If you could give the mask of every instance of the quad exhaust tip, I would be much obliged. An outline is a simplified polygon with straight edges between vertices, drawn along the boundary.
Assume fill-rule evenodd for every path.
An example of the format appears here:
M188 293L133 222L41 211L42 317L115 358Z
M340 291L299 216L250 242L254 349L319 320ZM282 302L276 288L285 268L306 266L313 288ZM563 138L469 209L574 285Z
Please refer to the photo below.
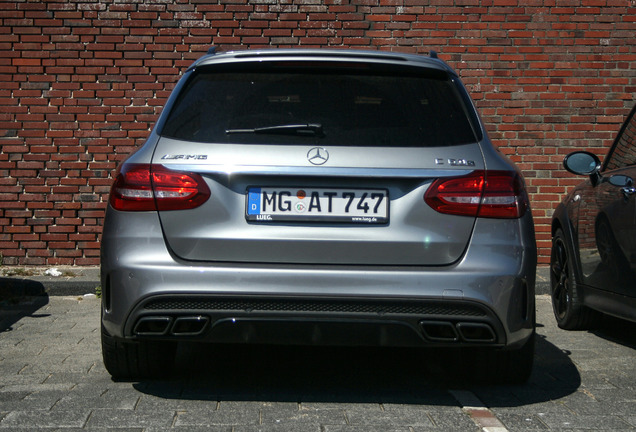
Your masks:
M161 336L166 334L172 322L172 317L143 317L137 321L137 323L133 331L136 335L143 336Z
M420 326L426 338L432 341L439 342L477 342L481 343L488 342L492 343L496 341L496 336L491 326L485 323L462 322L456 323L445 321L421 321Z
M139 319L133 329L133 333L138 336L164 336L169 334L176 336L194 336L202 334L206 329L209 322L209 318L204 316L186 316L173 318L168 316L147 316Z
M491 327L487 324L483 323L458 323L457 328L463 340L467 342L495 342L496 338L495 334Z
M434 341L455 342L459 341L459 335L455 326L451 322L441 321L422 321L420 325L427 339Z
M194 336L203 333L206 328L209 321L209 317L199 316L192 316L190 317L180 317L176 318L172 326L171 333L172 335L189 336Z

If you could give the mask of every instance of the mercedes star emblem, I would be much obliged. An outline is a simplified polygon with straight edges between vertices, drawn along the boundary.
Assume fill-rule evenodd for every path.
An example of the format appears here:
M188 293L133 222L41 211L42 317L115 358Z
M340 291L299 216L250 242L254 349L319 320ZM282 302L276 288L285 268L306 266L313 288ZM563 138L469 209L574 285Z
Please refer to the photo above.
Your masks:
M329 158L329 153L325 148L319 147L315 147L310 149L307 155L309 162L315 165L321 165L326 163Z

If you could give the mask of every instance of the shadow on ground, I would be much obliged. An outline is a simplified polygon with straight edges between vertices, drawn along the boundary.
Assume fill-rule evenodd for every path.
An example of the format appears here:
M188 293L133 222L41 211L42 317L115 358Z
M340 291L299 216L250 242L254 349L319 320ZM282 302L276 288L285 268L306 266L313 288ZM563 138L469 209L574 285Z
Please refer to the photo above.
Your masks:
M631 322L605 315L601 318L600 322L596 328L592 330L592 333L602 338L624 346L636 349L636 322Z
M15 323L25 316L29 316L48 303L48 296L43 285L35 281L0 277L0 332L10 331Z
M581 383L580 375L565 352L538 336L533 375L525 386L490 385L488 379L480 374L477 359L466 357L469 353L456 351L401 349L247 346L230 346L181 344L177 356L177 373L171 380L139 382L133 385L141 392L164 398L175 398L193 400L352 403L389 403L457 406L457 402L448 391L464 389L473 391L488 400L488 406L517 406L550 401L575 392Z

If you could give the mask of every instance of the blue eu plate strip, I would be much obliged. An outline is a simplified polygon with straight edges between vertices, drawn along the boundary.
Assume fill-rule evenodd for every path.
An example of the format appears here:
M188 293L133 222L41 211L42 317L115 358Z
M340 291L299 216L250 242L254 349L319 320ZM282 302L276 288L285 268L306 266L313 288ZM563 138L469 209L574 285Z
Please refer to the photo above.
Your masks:
M248 192L248 215L256 215L260 214L261 210L260 206L261 198L261 188L250 188Z

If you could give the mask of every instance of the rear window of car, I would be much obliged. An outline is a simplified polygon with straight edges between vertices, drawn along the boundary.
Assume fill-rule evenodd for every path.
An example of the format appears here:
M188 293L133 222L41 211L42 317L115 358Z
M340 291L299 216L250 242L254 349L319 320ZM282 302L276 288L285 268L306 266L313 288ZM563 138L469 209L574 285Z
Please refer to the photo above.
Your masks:
M350 71L343 69L306 68L302 70L230 71L201 70L195 71L175 101L160 135L182 140L210 143L267 144L300 144L340 146L425 147L461 145L477 141L476 129L469 118L470 110L453 80L446 73L422 74L413 73L399 74Z

